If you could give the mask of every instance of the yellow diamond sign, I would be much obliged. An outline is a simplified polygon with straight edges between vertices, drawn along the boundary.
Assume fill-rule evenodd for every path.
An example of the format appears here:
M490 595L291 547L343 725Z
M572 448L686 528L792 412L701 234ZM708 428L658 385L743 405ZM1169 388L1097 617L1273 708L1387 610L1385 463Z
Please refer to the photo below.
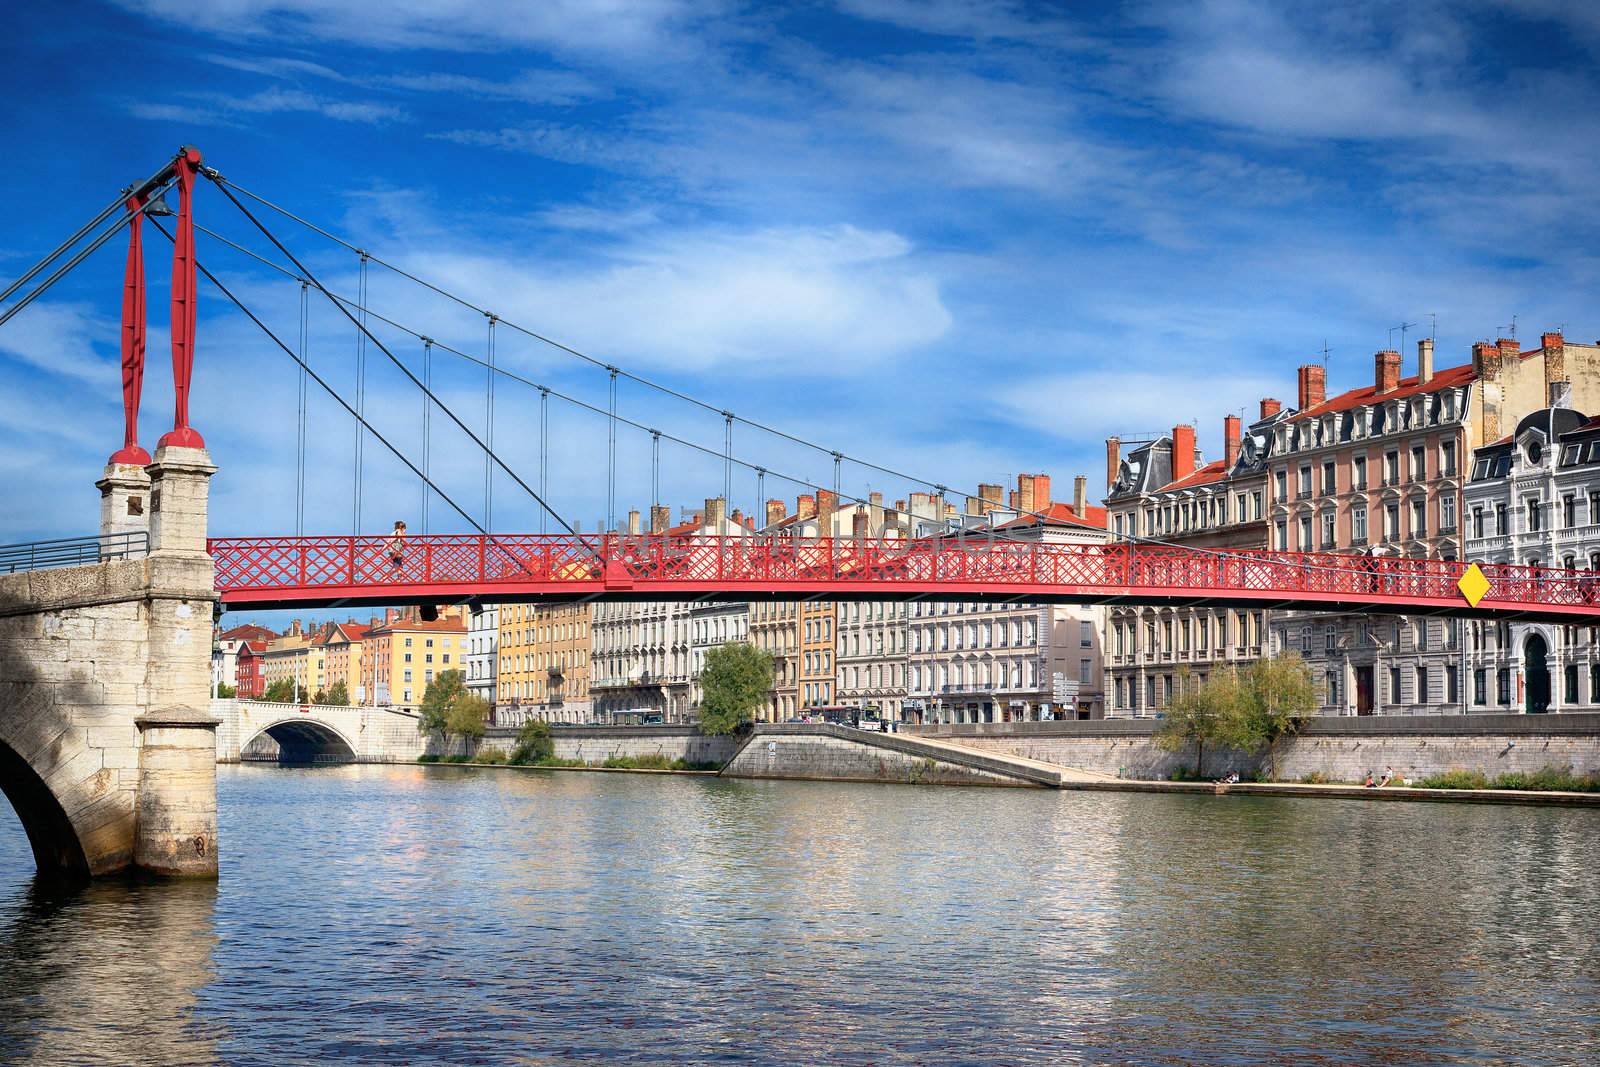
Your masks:
M1489 581L1477 563L1472 563L1465 571L1457 583L1459 590L1470 606L1476 607L1490 589Z

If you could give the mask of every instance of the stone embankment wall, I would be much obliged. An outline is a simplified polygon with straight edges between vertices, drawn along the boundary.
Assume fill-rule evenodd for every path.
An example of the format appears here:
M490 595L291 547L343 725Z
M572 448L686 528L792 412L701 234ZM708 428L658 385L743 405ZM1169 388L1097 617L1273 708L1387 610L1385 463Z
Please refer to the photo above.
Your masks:
M659 755L669 760L682 759L689 763L724 764L734 755L739 743L734 737L704 735L692 726L615 726L577 727L557 726L552 729L556 757L598 765L611 757L643 757ZM509 753L515 745L517 730L513 728L489 728L482 744L497 746Z
M795 779L953 785L1024 786L1043 784L1035 776L1025 777L1003 760L983 760L984 753L945 753L912 737L873 733L824 724L762 724L721 772L724 777Z
M1491 778L1506 772L1532 772L1548 766L1570 767L1577 773L1600 772L1600 714L1545 715L1498 715L1320 718L1310 721L1300 735L1280 743L1276 778L1296 781L1316 772L1336 781L1359 781L1370 771L1380 774L1389 766L1400 776L1415 779L1454 769L1476 770ZM1194 767L1194 749L1171 754L1153 744L1154 720L1115 720L947 725L911 728L913 733L1064 766L1133 778L1165 779L1180 767ZM1260 768L1264 758L1219 748L1206 749L1204 775L1219 777L1232 770L1247 776Z

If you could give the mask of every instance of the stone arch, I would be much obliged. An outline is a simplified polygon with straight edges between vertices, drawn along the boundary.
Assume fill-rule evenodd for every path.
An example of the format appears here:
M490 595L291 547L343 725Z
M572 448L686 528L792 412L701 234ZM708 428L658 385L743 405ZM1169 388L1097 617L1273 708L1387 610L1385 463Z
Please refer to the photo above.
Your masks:
M79 830L46 781L35 771L34 767L2 738L0 738L0 788L17 814L32 848L39 873L44 876L71 879L87 879L92 872Z
M277 758L280 763L307 763L330 760L354 762L357 756L357 746L338 729L317 719L302 716L277 720L257 730L240 748L241 756L264 737L268 737L276 744Z

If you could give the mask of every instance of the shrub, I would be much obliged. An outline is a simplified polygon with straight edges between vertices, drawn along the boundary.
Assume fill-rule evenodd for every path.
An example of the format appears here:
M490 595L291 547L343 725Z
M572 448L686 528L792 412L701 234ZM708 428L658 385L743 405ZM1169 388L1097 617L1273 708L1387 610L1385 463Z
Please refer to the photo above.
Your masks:
M1333 780L1326 772L1314 771L1303 776L1299 781L1304 784L1330 784Z
M653 753L641 756L610 756L600 765L604 768L638 770L668 770L675 769L673 760L660 753Z
M1484 789L1489 788L1488 780L1481 772L1461 769L1453 769L1423 778L1418 784L1421 788L1442 789Z
M422 763L435 763L439 762L440 758L437 754L424 754L417 757L417 762Z
M581 760L560 758L551 756L534 762L528 765L539 767L584 767L589 766Z
M1574 774L1570 766L1548 765L1533 772L1507 772L1497 777L1492 784L1492 788L1547 791L1593 792L1600 791L1600 776L1592 774L1584 775Z
M501 748L490 746L479 750L474 757L474 761L481 764L499 765L507 763L507 755Z
M465 754L452 754L443 757L442 762L458 764L466 763L470 761L471 757Z
M1178 782L1188 782L1201 780L1194 770L1186 766L1181 765L1173 769L1168 780Z
M519 732L516 744L510 756L510 762L519 765L538 765L554 757L555 748L550 726L548 722L534 720L525 724Z

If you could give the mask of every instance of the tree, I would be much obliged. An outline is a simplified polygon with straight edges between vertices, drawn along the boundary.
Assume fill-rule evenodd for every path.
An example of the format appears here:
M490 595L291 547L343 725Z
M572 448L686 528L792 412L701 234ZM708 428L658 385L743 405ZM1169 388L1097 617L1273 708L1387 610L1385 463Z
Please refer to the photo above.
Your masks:
M749 644L731 642L707 652L700 680L704 695L701 707L701 729L708 734L729 734L753 720L755 710L763 702L773 683L773 662L771 656Z
M555 752L554 742L550 724L542 720L530 720L519 731L516 745L513 751L510 762L517 764L534 764L553 757Z
M236 687L228 685L225 683L218 683L216 690L216 696L219 698L232 698L237 695L237 691Z
M312 696L311 703L320 706L326 706L328 702L327 694L325 690L318 689Z
M484 735L489 708L487 701L478 695L463 690L456 695L449 708L446 718L446 738L455 737L461 740L466 751L470 753L473 744Z
M1206 743L1223 743L1236 735L1236 721L1241 703L1239 678L1232 670L1215 671L1202 685L1190 686L1188 671L1179 672L1183 691L1169 702L1154 738L1158 746L1177 753L1192 742L1196 751L1196 777L1203 777L1203 757Z
M341 679L334 682L326 694L326 703L331 706L349 706L350 702L347 683Z
M448 717L451 706L457 696L466 692L462 673L457 669L442 672L426 685L422 702L419 708L419 720L418 727L420 732L437 736L442 744L448 741Z
M289 703L296 702L297 693L295 683L292 679L281 678L268 685L263 695L263 699L268 702Z
M1297 654L1290 653L1279 658L1258 660L1247 669L1239 687L1238 708L1231 721L1231 743L1242 749L1253 752L1267 751L1267 775L1272 778L1276 772L1278 742L1284 737L1294 735L1317 707L1317 696L1311 670Z

